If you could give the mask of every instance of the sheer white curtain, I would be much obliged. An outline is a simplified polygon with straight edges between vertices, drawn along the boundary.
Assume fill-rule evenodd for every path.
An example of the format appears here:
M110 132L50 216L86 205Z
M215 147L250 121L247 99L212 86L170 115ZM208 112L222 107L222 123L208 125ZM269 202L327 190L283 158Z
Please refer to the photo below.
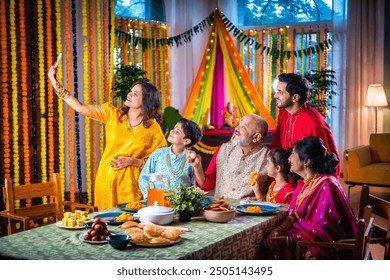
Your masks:
M210 33L211 26L202 32L192 37L191 42L184 43L179 47L172 47L170 51L170 66L171 88L171 105L182 113L200 65ZM230 0L222 0L218 1L202 0L192 1L184 0L165 0L167 27L168 25L168 36L174 36L183 33L199 23L215 10L218 4L220 9L231 21L236 22L237 14L237 2Z
M369 136L375 129L375 118L374 111L364 106L368 85L374 83L383 83L383 76L384 66L383 62L384 54L384 0L355 0L349 2L348 11L347 48L344 53L346 57L346 87L342 97L341 110L345 117L340 119L345 119L344 127L340 126L339 129L341 136L343 129L345 134L344 140L339 147L340 154L344 149L360 145L368 144Z

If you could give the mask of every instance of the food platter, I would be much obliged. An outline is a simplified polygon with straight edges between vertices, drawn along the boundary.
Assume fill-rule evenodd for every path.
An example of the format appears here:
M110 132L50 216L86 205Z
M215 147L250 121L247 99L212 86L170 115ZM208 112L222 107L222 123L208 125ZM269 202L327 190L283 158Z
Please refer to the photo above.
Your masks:
M179 243L183 240L180 237L174 241L170 241L169 243L138 243L134 242L131 238L130 243L133 245L141 247L165 247L174 245Z
M79 236L79 240L80 240L86 243L93 244L105 244L109 242L107 240L99 241L84 240L84 235L85 237L86 233L84 233Z
M129 203L120 203L122 204L118 204L117 207L123 211L131 213L134 213L138 211L140 209L135 208L129 209L131 208L126 208L126 205ZM138 201L142 204L146 206L146 201Z
M243 214L250 215L262 216L263 215L269 215L274 214L278 210L276 207L264 205L252 204L243 204L245 205L240 205L236 207L237 211ZM246 211L247 207L251 206L259 206L262 212L258 213L259 212L250 212Z
M126 220L120 221L116 221L116 218L122 214L122 212L106 212L108 213L104 213L96 215L93 219L98 218L99 218L104 222L105 222L109 225L119 225L124 223L125 221Z
M84 224L83 226L76 226L72 227L68 226L64 226L62 225L62 221L59 221L55 223L56 226L63 229L74 230L86 229L85 228Z

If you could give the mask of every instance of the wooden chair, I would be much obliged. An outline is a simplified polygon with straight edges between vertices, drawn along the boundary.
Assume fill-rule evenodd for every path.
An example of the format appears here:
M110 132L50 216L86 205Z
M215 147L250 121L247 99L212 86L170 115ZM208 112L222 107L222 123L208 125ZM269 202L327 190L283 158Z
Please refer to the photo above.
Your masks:
M42 219L48 217L55 217L57 222L63 219L64 206L69 206L73 212L76 208L81 209L88 209L93 212L98 209L94 206L67 201L62 201L62 198L60 182L60 177L58 173L54 173L53 176L52 181L43 183L37 183L17 186L13 186L11 179L7 178L5 180L5 185L3 188L3 196L6 210L0 212L0 217L6 218L7 224L8 235L15 233L15 224L17 221L23 224L22 230L28 230L30 226L30 220ZM37 200L41 200L42 197L47 197L47 204L39 204L30 206L22 205L18 208L15 207L15 201L19 200L19 201L24 203L26 199Z
M359 208L359 218L363 216L364 209L366 205L370 205L372 208L372 213L380 217L385 221L387 221L387 225L375 223L374 226L373 235L371 239L371 244L379 244L384 246L384 259L389 261L390 257L390 202L385 200L370 193L370 187L364 184L361 190L361 194Z
M352 252L352 259L362 260L366 260L371 259L371 254L369 246L373 229L373 222L375 218L371 217L372 211L371 207L367 205L364 210L364 217L358 220L357 230L355 239L341 239L336 242L309 241L298 241L296 245L296 258L299 259L301 258L301 252L303 247L315 247L331 249L335 250L337 254L337 259L343 259L345 255L345 250Z

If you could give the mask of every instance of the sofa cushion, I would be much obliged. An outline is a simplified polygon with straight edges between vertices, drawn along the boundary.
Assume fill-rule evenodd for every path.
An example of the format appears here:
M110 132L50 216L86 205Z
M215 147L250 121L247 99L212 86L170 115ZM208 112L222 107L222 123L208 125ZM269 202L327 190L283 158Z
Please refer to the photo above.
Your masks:
M370 144L372 160L374 162L386 162L390 163L390 133L381 133L379 134L371 134L370 137Z
M390 185L390 162L388 163L375 163L353 170L349 170L348 181L353 182L363 182L367 184L378 185Z

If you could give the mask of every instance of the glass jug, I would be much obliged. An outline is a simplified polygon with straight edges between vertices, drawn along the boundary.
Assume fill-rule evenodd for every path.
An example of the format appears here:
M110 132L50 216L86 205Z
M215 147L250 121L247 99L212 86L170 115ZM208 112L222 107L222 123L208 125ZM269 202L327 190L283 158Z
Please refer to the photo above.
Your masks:
M169 192L170 186L170 181L169 176L167 176L162 174L154 173L150 173L149 176L147 195L147 206L151 206L155 204L154 203L156 200L160 206L164 206L165 202L165 191ZM166 185L164 181L164 180L164 178L167 183Z

